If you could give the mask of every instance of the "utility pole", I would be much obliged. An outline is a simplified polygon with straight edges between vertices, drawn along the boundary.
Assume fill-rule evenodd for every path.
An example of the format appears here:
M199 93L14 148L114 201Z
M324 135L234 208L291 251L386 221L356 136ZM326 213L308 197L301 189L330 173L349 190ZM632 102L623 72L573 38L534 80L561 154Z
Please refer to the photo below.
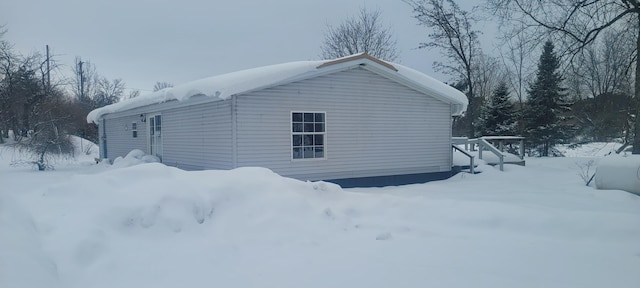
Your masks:
M83 102L84 100L84 76L82 68L83 62L80 60L79 59L78 66L78 72L80 79L80 100L81 98Z
M47 73L47 90L49 94L49 92L51 88L50 77L50 58L49 49L49 45L46 45L46 55Z

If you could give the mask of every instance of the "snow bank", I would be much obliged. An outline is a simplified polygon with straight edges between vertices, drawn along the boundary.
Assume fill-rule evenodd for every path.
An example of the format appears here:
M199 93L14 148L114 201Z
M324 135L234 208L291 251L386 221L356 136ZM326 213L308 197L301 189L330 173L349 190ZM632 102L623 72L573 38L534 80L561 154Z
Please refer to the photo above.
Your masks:
M134 149L128 153L125 157L118 157L113 160L112 168L121 168L128 167L144 163L159 163L160 159L157 157L152 155L148 155L143 151L138 149Z
M254 280L246 275L272 270L267 266L270 261L279 261L277 257L293 257L282 247L313 247L313 241L321 241L348 227L343 212L338 209L341 190L337 185L320 182L305 182L281 177L265 168L243 168L227 171L203 171L189 172L155 163L149 163L122 168L108 169L96 174L73 176L62 183L54 184L38 193L40 197L31 200L31 206L22 210L38 216L36 225L42 233L16 234L11 243L26 239L46 242L45 248L57 265L63 287L181 287L207 283L209 275L214 275L215 282L226 287L250 287ZM36 258L33 263L12 267L0 267L0 273L13 272L31 276L33 281L45 281L51 271L42 271L37 267L49 263L46 258ZM7 260L13 260L22 255L26 259L43 248L22 244L12 248L15 256ZM257 255L272 255L252 264L246 262ZM33 285L0 286L5 287L51 287L38 282ZM1 225L0 234L15 232ZM281 276L263 282L278 283ZM244 275L238 280L233 275ZM15 214L9 209L8 216Z
M43 249L39 232L36 228L32 218L21 204L12 197L0 194L0 287L60 287L57 272L57 267L51 259Z
M617 155L612 155L601 159L600 159L595 176L595 184L598 189L611 189L622 190L640 195L640 155L629 155L625 156Z
M346 189L325 182L304 182L279 176L268 169L248 167L225 171L186 171L156 163L144 163L142 153L136 151L118 161L136 165L118 167L104 165L82 166L45 172L9 168L0 156L0 171L3 186L0 190L0 287L63 287L67 288L220 286L225 287L493 287L613 287L640 288L640 249L640 197L621 191L603 191L587 187L576 173L575 158L529 158L526 167L511 165L501 173L497 168L483 167L484 172L476 175L461 173L447 180L397 187Z

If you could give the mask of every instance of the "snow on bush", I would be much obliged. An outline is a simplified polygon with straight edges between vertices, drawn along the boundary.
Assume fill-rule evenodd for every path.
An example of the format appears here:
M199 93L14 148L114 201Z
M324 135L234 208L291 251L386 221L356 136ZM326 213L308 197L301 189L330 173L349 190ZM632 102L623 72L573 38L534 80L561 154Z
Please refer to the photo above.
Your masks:
M160 159L156 156L148 155L143 151L138 149L134 149L128 153L125 157L118 157L114 159L113 164L113 168L121 168L128 167L144 163L159 163Z

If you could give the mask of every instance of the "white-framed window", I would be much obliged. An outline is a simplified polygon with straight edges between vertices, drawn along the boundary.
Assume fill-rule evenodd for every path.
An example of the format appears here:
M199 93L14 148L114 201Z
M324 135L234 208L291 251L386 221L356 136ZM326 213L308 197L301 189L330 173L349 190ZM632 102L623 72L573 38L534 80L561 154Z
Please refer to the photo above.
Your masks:
M292 148L292 160L307 159L326 159L326 112L304 112L293 111L291 114Z
M133 138L137 138L138 133L137 128L137 124L136 122L132 122L131 126L132 136Z

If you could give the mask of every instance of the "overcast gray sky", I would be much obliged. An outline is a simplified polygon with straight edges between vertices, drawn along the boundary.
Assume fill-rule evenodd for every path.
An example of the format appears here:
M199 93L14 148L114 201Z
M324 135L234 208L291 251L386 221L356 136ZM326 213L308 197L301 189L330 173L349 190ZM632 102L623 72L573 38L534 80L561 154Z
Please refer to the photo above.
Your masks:
M255 67L292 61L318 59L324 32L327 24L337 25L346 18L356 14L361 7L380 10L385 24L392 27L400 54L400 63L431 75L443 81L448 81L447 77L433 72L431 63L439 57L439 50L414 49L423 41L427 40L428 31L412 17L412 9L405 3L399 0L325 0L319 1L285 0L206 1L192 0L119 0L101 1L79 0L4 0L0 7L0 24L6 25L8 32L5 36L19 52L44 51L45 45L49 45L62 67L62 72L69 74L74 64L74 57L79 56L95 65L98 73L110 79L121 78L127 83L127 88L140 89L143 93L152 89L156 81L166 81L177 85L185 82L219 74Z

